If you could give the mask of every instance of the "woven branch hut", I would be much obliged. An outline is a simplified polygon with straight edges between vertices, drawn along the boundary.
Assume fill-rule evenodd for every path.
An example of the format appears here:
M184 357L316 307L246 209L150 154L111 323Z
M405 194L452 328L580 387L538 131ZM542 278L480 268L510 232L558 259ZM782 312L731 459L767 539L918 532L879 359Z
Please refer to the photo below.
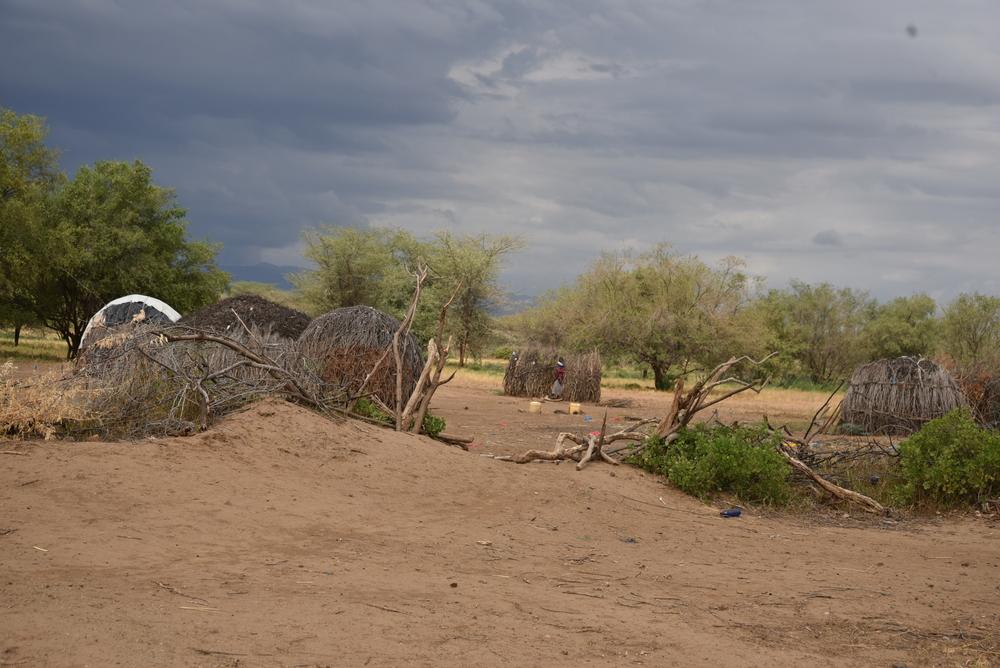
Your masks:
M352 394L358 392L366 376L373 368L386 350L391 350L379 370L365 387L364 393L371 393L389 407L395 407L396 367L391 347L394 335L401 325L395 317L368 306L352 306L336 309L313 320L299 338L299 347L302 354L316 365L323 380L346 387ZM424 364L419 343L411 333L404 341L402 398L404 403L414 389Z
M859 367L852 376L842 406L842 422L862 427L865 433L903 435L917 431L923 424L968 403L956 381L947 370L928 359L912 357L879 360Z
M548 395L555 378L554 368L560 356L555 349L530 348L514 353L510 358L504 376L504 394L509 396L530 397L544 397ZM596 403L600 401L601 391L602 363L599 354L596 350L586 354L570 354L563 356L566 370L562 398L576 402Z
M198 329L214 331L223 334L232 334L245 331L240 319L249 328L255 327L264 332L269 332L290 340L297 340L310 323L310 319L306 314L256 295L237 295L207 306L181 319L179 324Z

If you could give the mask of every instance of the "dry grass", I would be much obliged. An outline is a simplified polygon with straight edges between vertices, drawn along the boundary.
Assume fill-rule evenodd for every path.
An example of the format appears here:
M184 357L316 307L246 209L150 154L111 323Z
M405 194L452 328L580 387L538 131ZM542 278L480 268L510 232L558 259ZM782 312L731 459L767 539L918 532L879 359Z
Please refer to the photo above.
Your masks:
M21 361L60 362L65 361L67 348L65 343L54 334L44 330L26 329L21 332L19 345L15 347L13 341L13 330L0 331L0 361Z
M0 365L0 434L25 438L40 438L48 440L63 432L71 425L85 424L94 417L88 406L93 400L95 391L70 380L63 374L53 371L45 372L26 380L17 380L17 369L11 361Z
M314 372L309 361L299 353L296 342L251 328L216 341L168 340L168 336L199 337L199 331L177 326L167 328L141 323L121 328L93 345L79 361L79 366L64 375L53 374L17 379L12 363L4 366L0 387L0 433L24 438L81 437L93 434L108 439L184 434L203 429L214 419L267 396L288 396L307 402L315 409L332 415L344 406L347 397L341 386L327 383Z

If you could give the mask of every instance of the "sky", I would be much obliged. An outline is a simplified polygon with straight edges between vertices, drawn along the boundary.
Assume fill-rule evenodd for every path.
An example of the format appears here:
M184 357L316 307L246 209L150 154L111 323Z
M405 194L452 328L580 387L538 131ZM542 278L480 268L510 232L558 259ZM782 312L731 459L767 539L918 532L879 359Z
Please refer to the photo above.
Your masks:
M301 232L320 225L397 226L425 236L437 230L520 235L527 246L507 262L501 280L514 292L533 295L570 281L603 252L646 248L661 241L713 263L734 254L775 288L795 279L864 288L881 299L923 291L943 300L963 291L1000 292L1000 4L994 0L754 0L526 0L370 0L354 1L188 0L0 0L0 106L46 117L66 170L101 159L141 160L152 166L157 183L175 188L193 236L223 242L222 265L303 265Z

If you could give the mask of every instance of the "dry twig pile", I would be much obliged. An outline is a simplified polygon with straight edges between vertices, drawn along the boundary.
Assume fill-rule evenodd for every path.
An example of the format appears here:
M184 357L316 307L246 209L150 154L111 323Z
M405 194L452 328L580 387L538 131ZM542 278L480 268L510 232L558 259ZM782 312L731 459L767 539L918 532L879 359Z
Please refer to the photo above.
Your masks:
M196 312L182 317L178 323L197 330L212 331L223 334L233 334L243 331L244 326L258 329L264 333L271 333L295 341L310 324L310 318L306 314L256 295L237 295L207 306Z

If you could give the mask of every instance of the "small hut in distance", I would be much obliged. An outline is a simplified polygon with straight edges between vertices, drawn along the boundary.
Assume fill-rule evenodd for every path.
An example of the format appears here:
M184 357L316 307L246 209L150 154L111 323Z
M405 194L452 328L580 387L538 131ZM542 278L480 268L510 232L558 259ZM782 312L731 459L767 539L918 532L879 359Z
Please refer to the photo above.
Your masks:
M868 434L891 435L906 435L920 429L926 422L944 415L958 407L967 405L967 401L957 382L947 370L930 360L916 357L877 360L859 367L852 375L842 406L842 423L857 426Z
M539 398L548 396L555 378L554 369L559 356L556 350L534 348L526 348L512 355L505 371L503 387L505 395L510 396ZM599 403L601 395L602 361L597 350L584 354L568 354L564 356L566 371L562 398L574 402Z

